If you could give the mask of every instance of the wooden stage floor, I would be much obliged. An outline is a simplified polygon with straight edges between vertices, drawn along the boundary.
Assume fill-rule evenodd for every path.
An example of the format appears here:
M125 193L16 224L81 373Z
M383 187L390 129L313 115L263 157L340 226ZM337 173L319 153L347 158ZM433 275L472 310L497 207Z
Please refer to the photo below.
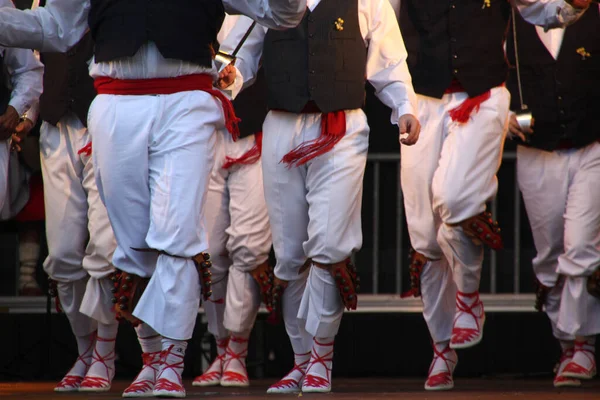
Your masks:
M265 391L271 381L254 381L251 387L242 389L226 388L193 388L190 381L186 382L187 399L203 399L228 400L251 399L288 400L299 397L306 399L345 400L380 399L392 400L396 399L409 400L441 399L446 400L492 400L501 399L534 400L542 399L555 400L600 400L600 380L587 381L581 388L553 389L551 380L498 378L492 379L457 379L455 390L447 392L426 392L422 389L423 381L411 379L345 379L339 378L334 381L334 392L324 395L320 394L288 395L266 395ZM121 399L121 392L129 382L120 381L114 383L110 392L95 394L74 393L70 394L55 394L52 390L54 383L44 382L20 383L0 382L0 399L35 399L39 400L54 399L67 400L96 399L100 400Z

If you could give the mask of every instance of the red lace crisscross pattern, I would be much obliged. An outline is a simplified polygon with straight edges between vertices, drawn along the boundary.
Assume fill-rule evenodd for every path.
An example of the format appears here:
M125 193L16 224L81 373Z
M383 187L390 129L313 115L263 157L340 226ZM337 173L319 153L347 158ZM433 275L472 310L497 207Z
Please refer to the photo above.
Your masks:
M430 367L428 374L428 378L426 382L426 386L431 387L436 387L444 385L448 385L453 382L452 375L456 363L457 362L446 357L446 354L454 351L447 345L443 351L439 351L434 344L433 346L434 354L434 358ZM436 374L431 376L431 374L438 359L442 359L446 365L447 371L443 371Z
M269 388L276 389L284 389L298 387L300 382L305 376L307 366L310 360L308 357L304 362L298 364L294 361L294 367L288 373L285 377L271 386ZM300 374L298 380L291 378L287 378L294 373L294 371L298 371ZM295 354L295 358L310 355L311 353L309 352L304 354Z
M324 378L307 373L304 380L304 386L309 387L321 388L326 387L330 385L330 379L331 369L326 363L333 361L333 349L323 355L319 355L317 351L313 345L311 357L307 370L308 372L313 365L317 364L321 364L326 370L327 374L327 378ZM334 342L326 343L319 343L315 338L314 340L315 344L326 347L333 347Z
M479 321L484 315L483 303L480 301L478 292L471 293L469 294L461 292L457 292L456 301L456 305L459 312L468 314L472 316L477 327L476 329L468 328L453 327L452 332L452 343L463 343L471 341L480 335L481 327ZM471 305L469 305L461 299L461 297L476 298ZM480 311L476 314L474 310L476 307L480 307ZM455 325L460 315L458 313L454 320Z
M184 356L171 352L175 345L171 345L167 350L163 350L161 354L161 363L163 366L161 373L161 377L167 369L171 369L175 372L178 378L179 383L174 382L166 378L159 378L156 383L155 387L155 391L163 390L173 392L183 392L184 390L181 375L177 370L179 368L183 369L184 365ZM168 363L168 356L171 355L178 357L180 361L173 363Z
M92 153L92 142L89 142L89 143L79 150L77 154L79 155L83 154L89 157Z
M80 385L84 378L83 376L73 375L67 375L57 384L56 389L60 389L79 388ZM84 358L85 355L87 355L95 344L96 336L95 332L90 335L91 337L90 344L82 354L78 356L72 368L80 361L86 366L86 372L92 364L87 362Z
M229 345L226 350L226 354L225 363L223 367L223 379L229 381L244 383L248 382L247 372L244 374L228 370L231 362L236 361L241 365L244 371L246 371L246 367L244 362L241 360L247 358L247 345L241 352L237 353L232 350ZM231 336L230 342L241 343L247 343L248 339Z
M220 380L222 373L223 368L222 365L225 359L226 354L226 350L225 350L220 354L218 355L208 368L206 372L196 378L194 382L200 383L205 382L211 382L215 381ZM217 346L219 349L226 349L229 342L229 338L216 340ZM220 364L218 370L211 371L216 363Z
M142 353L143 366L142 370L135 378L133 383L124 390L124 393L148 393L153 390L159 368L161 361L160 356L162 352L154 352L150 353ZM153 370L153 379L142 379L138 381L138 378L147 367Z
M114 371L114 366L110 367L107 362L115 360L116 356L114 348L107 354L103 356L95 348L93 353L91 367L90 365L90 369L94 364L99 363L103 364L105 369L107 378L99 377L94 377L86 376L81 384L81 387L88 388L104 388L110 385L113 374L110 372ZM106 342L112 342L116 340L116 338L108 339L97 336L95 341Z
M562 373L566 372L585 375L592 375L593 371L595 368L595 361L594 346L589 344L585 342L576 341L575 346L574 353L582 353L585 357L589 359L591 367L588 369L572 360L564 369Z

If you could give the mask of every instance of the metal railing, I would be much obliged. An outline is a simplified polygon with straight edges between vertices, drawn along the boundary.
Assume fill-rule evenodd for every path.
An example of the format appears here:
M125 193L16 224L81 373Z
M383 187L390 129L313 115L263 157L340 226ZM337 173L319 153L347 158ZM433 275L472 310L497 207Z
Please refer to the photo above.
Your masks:
M363 203L371 203L371 209L366 209L363 204L363 212L372 217L371 226L363 223L363 236L372 240L372 248L359 251L354 257L366 258L365 251L370 251L372 287L370 293L376 295L381 293L379 281L381 263L380 262L380 247L381 195L392 196L388 188L383 189L381 183L382 164L396 164L397 178L396 195L395 260L394 266L395 272L395 294L401 294L403 286L403 277L409 275L405 265L408 260L405 242L405 222L403 198L400 182L400 154L371 153L368 157L368 169L365 178L365 184L371 181L373 191L363 193ZM513 294L521 294L521 196L518 187L515 167L514 181L512 186L514 190L512 207L513 231L513 255L512 259L513 287ZM486 256L490 270L489 277L489 294L496 294L498 285L498 255L495 251L486 250ZM516 162L516 152L508 151L503 153L503 165ZM487 206L495 220L498 215L498 199L496 198ZM368 266L361 265L363 273L367 273ZM505 230L502 235L508 235ZM508 210L503 209L503 214Z

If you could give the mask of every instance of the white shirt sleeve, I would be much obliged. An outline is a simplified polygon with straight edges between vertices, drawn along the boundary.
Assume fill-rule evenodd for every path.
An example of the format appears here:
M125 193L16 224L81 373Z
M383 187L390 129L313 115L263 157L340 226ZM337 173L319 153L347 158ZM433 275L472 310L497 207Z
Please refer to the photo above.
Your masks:
M226 11L231 14L243 14L255 20L262 25L274 29L283 29L296 27L301 21L306 9L306 0L223 0Z
M257 75L262 54L264 38L267 29L257 23L236 55L235 66L238 70L243 78L243 88L250 86L255 80ZM253 22L249 18L241 17L221 44L220 50L231 55Z
M40 7L33 10L20 10L5 7L8 0L1 0L0 17L0 45L8 47L15 47L35 49L42 51L65 52L78 43L88 28L87 19L90 6L90 0L47 0L45 7Z
M43 76L44 68L41 62L36 58L31 50L23 49L8 48L2 49L5 66L8 72L10 78L12 89L9 103L21 116L33 106L38 100L43 88ZM10 0L0 0L0 6L14 8L14 6Z
M407 64L407 53L394 11L388 0L359 0L359 19L362 35L368 47L366 71L366 76L369 82L374 86L376 96L386 105L392 109L391 123L397 124L400 117L406 114L416 115L416 96L412 83L412 79Z
M585 11L585 9L576 9L563 0L512 0L525 20L532 24L543 26L546 30L555 28L564 27L577 21Z

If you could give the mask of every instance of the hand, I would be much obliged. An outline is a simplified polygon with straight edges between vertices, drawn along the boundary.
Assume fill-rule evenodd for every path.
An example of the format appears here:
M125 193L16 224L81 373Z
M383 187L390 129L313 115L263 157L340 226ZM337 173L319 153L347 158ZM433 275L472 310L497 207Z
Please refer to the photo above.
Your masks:
M520 126L517 120L516 113L510 111L509 120L509 136L512 140L515 136L519 138L524 142L528 142L527 135L533 134L533 130L530 128L523 130ZM533 126L533 120L532 123Z
M34 126L33 122L27 118L19 123L15 129L15 131L12 135L12 150L19 152L22 150L20 144L22 140L27 136Z
M410 114L405 114L400 117L398 124L399 128L400 139L400 143L408 146L413 145L416 143L419 137L421 127L419 121L414 115Z
M217 82L217 86L221 89L225 89L234 83L236 76L236 69L233 64L228 64L220 73Z
M591 2L591 0L565 0L566 2L572 6L577 9L586 9L590 6Z
M4 115L0 116L0 140L5 140L11 137L19 123L20 117L15 108L9 105Z

